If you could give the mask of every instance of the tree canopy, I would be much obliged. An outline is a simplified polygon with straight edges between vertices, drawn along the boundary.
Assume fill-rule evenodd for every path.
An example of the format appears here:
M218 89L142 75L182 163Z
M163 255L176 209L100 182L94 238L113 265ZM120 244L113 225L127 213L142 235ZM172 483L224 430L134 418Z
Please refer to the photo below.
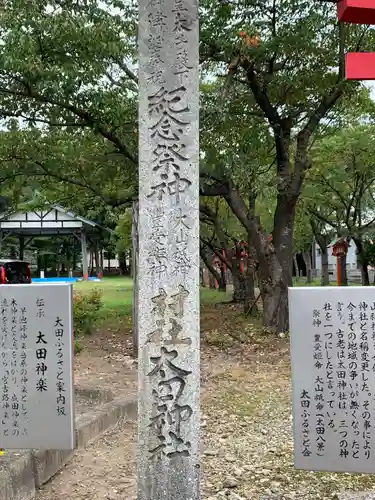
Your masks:
M265 324L280 332L288 328L287 288L292 283L292 254L306 247L324 218L345 226L345 213L340 196L322 181L322 174L348 203L356 187L355 175L365 176L351 167L350 175L354 183L345 186L347 158L354 143L371 149L372 131L362 145L359 128L347 145L345 133L339 131L353 121L373 120L374 107L363 84L345 81L343 61L345 50L366 50L375 44L375 32L360 24L347 27L337 22L335 9L327 2L301 0L233 0L221 1L201 0L200 5L201 123L201 166L202 248L231 244L239 237L249 242L255 267L259 268L259 284L263 300ZM1 181L3 190L18 203L39 193L39 198L62 202L66 206L107 218L121 232L128 234L129 216L124 213L137 197L138 127L137 120L137 10L134 1L110 0L88 0L84 3L71 0L8 0L6 9L1 10L0 81L0 116L4 125L0 138L0 157L3 167ZM312 209L320 210L321 218L315 216L315 226L307 223ZM317 194L319 205L308 207L308 198ZM371 196L367 194L361 204L372 205ZM357 223L350 208L351 231ZM368 160L361 162L361 169L369 169ZM323 203L330 189L330 205ZM366 176L365 185L368 192L370 178ZM324 166L326 154L331 160Z

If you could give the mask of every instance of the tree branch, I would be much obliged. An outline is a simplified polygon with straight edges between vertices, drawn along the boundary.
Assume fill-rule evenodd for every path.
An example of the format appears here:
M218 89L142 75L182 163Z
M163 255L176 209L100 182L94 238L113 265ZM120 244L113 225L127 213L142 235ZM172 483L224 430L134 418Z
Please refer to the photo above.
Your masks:
M84 127L88 125L84 122L68 122L62 123L54 122L41 118L32 117L21 114L16 113L12 113L2 110L0 112L0 116L6 118L21 118L26 121L31 122L43 123L49 126L54 127Z
M324 183L338 196L345 209L349 208L347 202L338 189L335 188L326 178L323 174L320 174L320 176Z
M200 195L205 196L211 197L212 196L225 196L228 192L228 186L226 182L222 182L224 183L210 184L201 184L200 187Z
M221 260L221 262L225 264L228 268L228 269L232 270L232 264L227 258L223 256L219 249L218 249L209 241L201 237L201 241Z
M209 255L208 257L206 249L203 243L200 246L200 255L204 263L214 277L219 284L221 280L221 277L219 273L215 268L210 260Z
M317 219L326 224L337 230L339 229L339 224L337 224L333 221L327 218L322 215L317 211L310 207L306 210Z
M62 101L56 100L51 97L40 94L30 87L30 83L17 79L24 87L26 91L7 89L9 88L0 87L0 93L16 96L28 99L33 99L38 102L51 104L51 105L56 106L69 111L84 120L87 124L89 126L111 142L116 145L117 149L134 164L137 164L137 155L135 155L131 152L129 147L122 142L119 137L116 136L112 130L102 123L101 123L89 112L81 109L74 105Z
M250 62L248 58L243 58L239 61L245 71L251 89L255 99L257 103L270 123L270 124L274 129L278 127L281 119L276 108L272 105L270 101L266 92L261 86L258 80L254 70L254 66L252 62Z
M121 199L115 197L107 196L102 193L95 187L87 183L78 181L78 180L53 172L43 163L37 160L32 159L23 157L13 156L11 157L13 158L3 159L3 161L10 161L14 160L34 163L36 165L41 168L43 172L24 172L17 174L12 174L14 175L21 176L25 175L29 177L30 175L39 176L43 176L53 178L65 183L73 185L88 190L97 196L101 199L107 204L115 208L121 206L126 205L130 205L134 201L134 197L128 197Z
M227 256L231 252L228 244L227 239L224 235L224 232L220 226L217 215L213 211L210 207L200 202L200 212L206 215L209 221L210 220L214 227L217 238L221 246L224 250Z
M113 58L113 60L128 77L136 83L138 84L138 78L136 74L130 70L128 66L120 59L116 58Z

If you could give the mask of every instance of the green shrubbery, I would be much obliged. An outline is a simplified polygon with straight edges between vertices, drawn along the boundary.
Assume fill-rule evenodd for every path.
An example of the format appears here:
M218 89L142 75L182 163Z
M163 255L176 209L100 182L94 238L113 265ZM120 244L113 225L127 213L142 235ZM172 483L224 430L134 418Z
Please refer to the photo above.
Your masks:
M73 300L74 329L75 347L75 352L79 352L80 348L78 338L84 335L89 335L92 333L97 322L100 318L99 311L102 305L102 301L101 300L102 294L101 290L96 289L86 293L74 293Z

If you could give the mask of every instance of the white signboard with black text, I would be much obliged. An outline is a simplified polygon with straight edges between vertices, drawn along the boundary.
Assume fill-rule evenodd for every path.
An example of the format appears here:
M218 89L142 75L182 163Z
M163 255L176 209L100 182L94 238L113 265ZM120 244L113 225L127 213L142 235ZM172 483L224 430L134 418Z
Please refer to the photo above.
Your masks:
M73 390L73 374L72 361L73 357L72 334L72 288L70 284L31 284L26 285L0 285L0 448L9 449L73 449L75 444Z
M289 305L291 340L295 461L295 466L300 469L327 471L375 473L375 287L297 287L289 289Z

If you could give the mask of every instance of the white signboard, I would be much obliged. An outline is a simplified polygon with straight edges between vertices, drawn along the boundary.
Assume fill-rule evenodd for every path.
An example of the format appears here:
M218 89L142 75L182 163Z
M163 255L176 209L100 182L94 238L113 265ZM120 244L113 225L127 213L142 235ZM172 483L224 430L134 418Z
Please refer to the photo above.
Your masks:
M295 467L301 469L347 472L375 473L375 287L297 287L289 290L294 422Z
M74 420L72 357L73 359L72 334L72 287L68 284L34 284L30 285L0 285L0 448L9 449L73 449L75 443Z

